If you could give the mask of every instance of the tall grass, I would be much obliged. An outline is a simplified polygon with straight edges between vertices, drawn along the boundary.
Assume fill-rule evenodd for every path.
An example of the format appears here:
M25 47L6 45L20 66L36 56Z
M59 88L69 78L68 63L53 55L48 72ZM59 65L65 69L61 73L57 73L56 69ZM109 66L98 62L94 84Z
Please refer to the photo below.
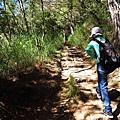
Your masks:
M0 75L4 76L17 73L17 72L26 69L24 68L31 66L29 67L33 66L36 60L39 59L39 52L37 48L33 43L33 40L26 37L18 37L20 38L15 38L10 41L1 41L0 54L0 63L1 61L0 68Z
M57 49L59 49L60 46L62 46L62 36L59 36L53 37L49 35L50 36L45 36L44 40L40 42L41 51L36 44L36 41L34 35L31 37L32 36L22 35L20 36L14 36L10 41L1 39L0 46L0 76L4 76L2 77L9 75L13 75L21 71L26 69L28 67L33 67L36 61L40 61L47 59L47 60L49 59L51 54L54 54ZM42 37L38 36L38 39L41 40L41 38Z

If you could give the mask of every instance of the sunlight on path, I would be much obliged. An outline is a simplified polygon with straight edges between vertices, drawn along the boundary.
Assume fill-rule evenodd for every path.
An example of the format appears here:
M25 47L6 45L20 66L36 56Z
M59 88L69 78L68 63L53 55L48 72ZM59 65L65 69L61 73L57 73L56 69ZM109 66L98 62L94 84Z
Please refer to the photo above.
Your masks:
M63 80L68 80L70 75L72 75L75 79L77 82L76 86L77 86L81 93L81 98L82 99L78 101L78 105L74 106L74 112L73 117L74 115L75 120L110 120L104 116L102 112L104 108L103 104L101 100L97 98L96 94L97 82L97 75L95 66L91 68L89 67L92 66L90 62L87 61L88 57L85 52L83 55L83 52L77 48L73 47L63 51L62 55L61 64L62 68L61 77ZM111 103L113 110L114 113L117 109L117 112L120 112L119 110L120 98L120 94L118 98L119 99L112 100ZM115 86L115 82L111 83L110 82L108 87L111 89L113 87L113 83ZM109 79L112 79L113 75L111 75L110 74ZM118 79L119 75L114 75L118 77L114 79ZM120 88L118 87L117 86L117 90L120 91ZM84 97L88 97L87 98L84 102ZM114 119L116 120L120 120L120 116L119 118ZM86 69L86 68L90 68L91 69ZM120 82L117 82L119 84ZM83 93L84 96L82 96ZM119 114L120 114L120 113L116 113ZM120 79L118 80L120 81Z

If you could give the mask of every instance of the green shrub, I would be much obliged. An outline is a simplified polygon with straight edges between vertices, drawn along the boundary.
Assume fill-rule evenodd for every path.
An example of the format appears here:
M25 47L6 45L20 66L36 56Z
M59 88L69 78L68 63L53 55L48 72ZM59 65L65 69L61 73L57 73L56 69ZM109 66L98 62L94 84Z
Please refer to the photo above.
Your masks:
M40 45L38 46L37 47L37 42L35 36L23 35L25 36L21 36L15 37L8 41L6 40L1 40L0 46L0 63L1 61L0 68L0 75L2 76L6 76L11 74L13 75L21 71L26 69L28 67L32 67L34 66L36 61L38 61L40 62L46 59L49 60L50 56L56 52L59 48L63 46L62 41L62 37L61 35L57 36L57 35L53 37L52 35L46 35L44 38L44 40L41 40L41 36L37 36L37 39L41 41L39 41ZM40 46L40 50L39 48Z
M28 67L32 67L37 59L39 59L39 52L36 46L35 45L34 43L33 45L33 40L29 38L25 37L20 37L15 39L15 38L10 41L3 41L1 42L0 53L0 63L1 61L0 68L0 73L3 77L4 76L11 74L14 74L22 70L23 70Z
M82 48L85 48L86 44L87 46L88 41L87 40L89 39L90 31L87 31L87 28L83 26L76 26L74 33L74 35L69 36L68 42L69 41L71 45L78 46Z
M67 85L67 91L66 96L71 99L72 99L74 103L77 103L77 98L78 94L77 96L78 92L78 89L76 85L75 84L74 78L71 74L69 77L69 80L66 85Z
M60 35L62 34L58 35L57 35L53 37L52 35L46 35L43 41L41 41L42 53L43 59L46 59L47 57L47 59L56 52L59 48L63 48L64 47L63 44L63 37Z

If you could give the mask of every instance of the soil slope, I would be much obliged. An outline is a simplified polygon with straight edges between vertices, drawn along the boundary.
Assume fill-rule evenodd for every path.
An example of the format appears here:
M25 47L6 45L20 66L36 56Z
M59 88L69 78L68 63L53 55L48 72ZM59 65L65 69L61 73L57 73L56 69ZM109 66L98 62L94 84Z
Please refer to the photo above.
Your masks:
M28 68L24 71L15 76L9 76L4 79L0 79L0 120L110 120L104 116L102 112L103 108L103 104L100 99L97 98L95 90L97 86L97 81L96 66L90 62L90 59L85 52L80 49L76 47L68 47L60 53L56 53L55 58L51 62L45 61L41 64L37 62L34 69ZM120 120L120 80L119 69L117 69L109 75L109 93L111 101L111 104L113 108L114 117L115 118L111 120ZM73 98L66 97L67 92L69 91L69 87L67 85L70 79L69 79L71 74L74 79L74 84L77 91L76 104Z

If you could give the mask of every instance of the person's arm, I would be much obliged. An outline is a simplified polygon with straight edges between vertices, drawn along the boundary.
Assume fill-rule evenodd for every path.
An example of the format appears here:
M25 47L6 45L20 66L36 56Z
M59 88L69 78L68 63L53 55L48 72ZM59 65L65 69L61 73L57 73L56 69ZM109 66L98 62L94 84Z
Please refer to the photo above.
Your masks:
M96 55L94 47L93 41L91 41L86 48L86 51L92 58L96 58Z
M96 55L96 57L98 61L100 60L100 56L99 45L100 44L96 43L94 44L94 48Z
M91 41L88 45L86 49L86 51L92 58L96 58L98 61L100 57L99 47L99 44L94 41Z

